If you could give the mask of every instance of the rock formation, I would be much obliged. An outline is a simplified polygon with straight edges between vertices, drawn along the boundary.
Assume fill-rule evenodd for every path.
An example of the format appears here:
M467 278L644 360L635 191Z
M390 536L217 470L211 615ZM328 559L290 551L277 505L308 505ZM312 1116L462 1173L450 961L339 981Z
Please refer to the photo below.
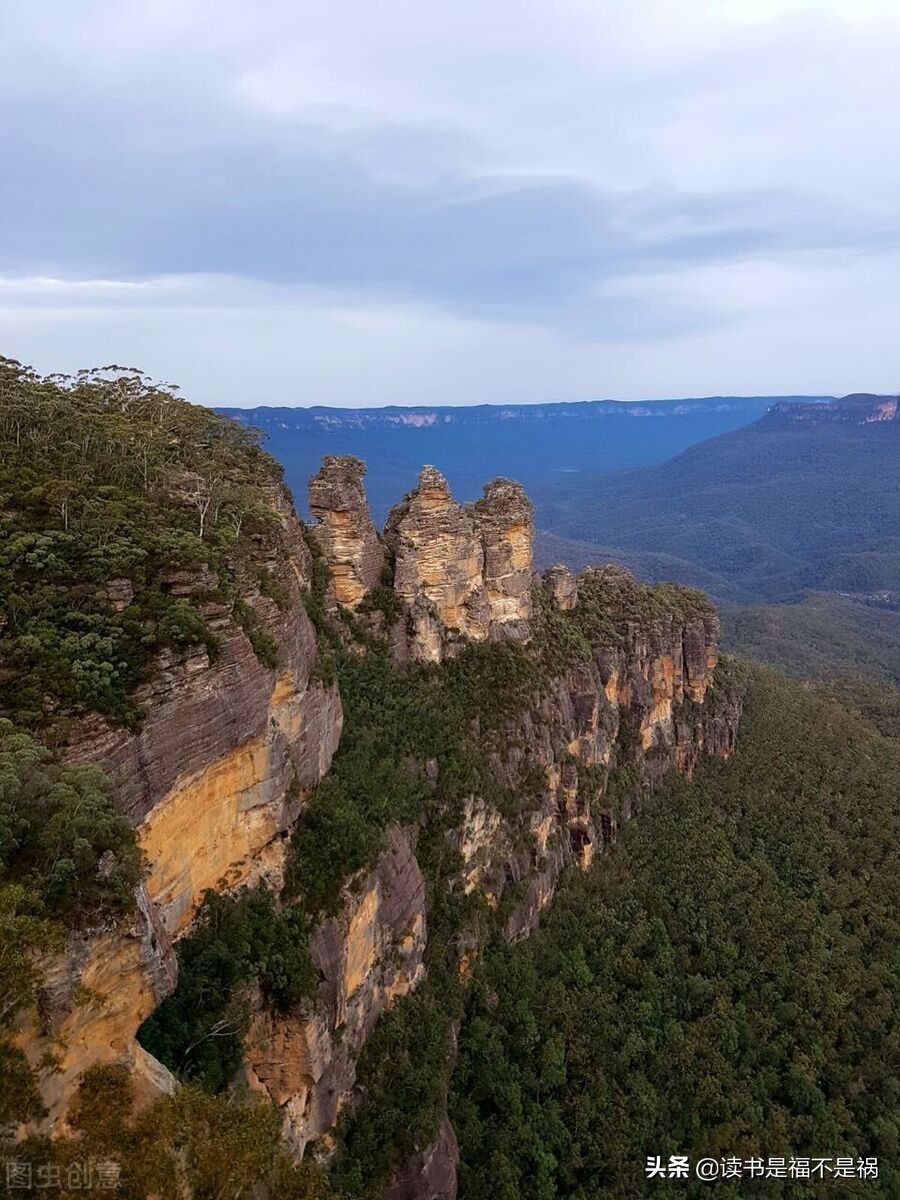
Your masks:
M501 927L511 941L526 937L537 925L566 867L588 868L608 850L652 783L673 767L689 775L702 754L731 755L740 711L738 702L728 694L709 696L717 663L718 623L709 604L650 604L640 612L641 589L626 571L610 567L585 573L580 582L589 609L607 603L614 614L615 633L598 636L587 659L545 679L521 710L490 735L490 772L507 794L529 796L516 815L502 812L492 800L475 793L462 798L458 825L445 836L459 855L458 885L465 895L480 894L490 910L497 910L510 888L516 889ZM287 1139L297 1150L328 1131L342 1109L366 1102L355 1086L355 1058L378 1016L394 999L422 982L426 924L422 878L415 856L416 830L392 829L375 868L361 879L347 881L338 915L321 924L311 942L322 982L315 1002L294 1013L279 1014L263 1009L256 1018L247 1051L249 1079L282 1107ZM458 1156L453 1129L444 1116L432 1141L394 1171L384 1196L409 1200L453 1200ZM458 970L465 979L475 964L482 934L475 926L458 931ZM543 584L553 596L559 590L567 613L574 613L579 583L564 570ZM608 784L617 768L628 765L640 783L625 796L610 796ZM439 511L469 535L443 488L437 485ZM430 781L441 778L439 760L419 764ZM433 628L440 640L447 632L435 613Z
M406 833L394 827L389 833L385 847L372 870L347 883L338 916L325 919L312 937L311 954L321 980L315 1003L297 1014L280 1015L261 1005L255 1016L246 1045L247 1076L251 1087L266 1094L283 1111L285 1139L299 1157L308 1143L328 1132L353 1093L356 1058L383 1011L394 999L412 990L425 974L422 959L426 940L425 883Z
M472 507L484 554L484 582L490 613L490 631L492 636L527 637L529 620L531 616L531 591L533 560L533 506L518 483L499 478L484 486L484 495Z
M487 732L474 721L470 738L488 764L492 787L453 796L453 820L439 834L453 864L452 888L484 900L452 942L461 979L472 971L491 914L508 939L524 938L535 928L566 867L588 868L607 850L653 783L672 767L689 775L702 754L730 755L741 707L727 689L715 687L718 627L714 611L696 592L649 592L616 567L588 571L577 580L563 567L552 567L539 582L532 573L533 510L519 485L498 478L471 507L457 505L439 471L424 467L417 486L390 514L384 536L393 579L393 603L377 611L361 602L382 581L383 549L369 517L358 459L329 457L310 484L316 536L329 572L330 602L356 612L356 619L331 622L354 654L379 637L399 662L439 662L470 644L509 638L532 643L522 654L497 648L498 659L538 663L521 703ZM38 1017L27 1013L18 1038L35 1066L62 1044L61 1071L41 1072L49 1126L60 1128L79 1073L95 1062L127 1063L144 1099L172 1087L172 1077L134 1042L135 1029L176 982L172 943L188 929L203 891L264 879L280 889L285 835L329 766L341 733L342 711L336 685L324 686L315 668L320 647L301 600L314 575L302 528L280 495L271 497L279 529L256 546L255 569L274 572L287 562L289 602L278 606L264 588L250 586L244 601L279 644L277 668L260 663L230 604L220 598L202 601L204 617L220 642L214 662L204 649L162 654L136 699L147 715L139 731L116 728L93 716L74 730L66 752L71 762L101 762L117 785L119 801L136 826L149 865L134 928L74 937L65 954L48 966ZM384 1011L426 979L426 882L416 853L428 824L422 819L387 829L369 865L345 879L334 914L316 914L309 950L319 978L315 996L282 1013L254 992L242 1081L280 1108L286 1142L298 1158L314 1140L322 1150L342 1111L367 1101L356 1081L356 1060ZM406 1163L397 1163L385 1185L389 1200L454 1200L458 1149L446 1115ZM409 765L430 789L444 785L444 763L437 757ZM202 573L169 579L171 589L214 591L214 581ZM612 786L622 766L634 784L626 794ZM87 986L94 998L87 1007L73 1000ZM563 654L547 643L554 636L567 642ZM497 790L516 801L502 810Z
M325 456L320 471L309 481L309 506L318 523L312 529L330 570L331 584L336 602L352 610L356 609L366 594L380 583L384 559L384 552L370 515L363 484L366 467L362 461L352 456Z
M390 512L385 530L385 540L394 557L394 591L410 615L413 657L426 661L440 661L447 634L460 640L483 641L488 637L491 615L484 579L484 549L474 517L452 499L446 479L432 466L422 468L417 488Z
M484 487L484 496L473 505L462 507L452 497L446 479L433 467L423 467L416 488L390 512L383 537L391 557L393 590L401 609L401 619L392 631L392 645L397 661L437 662L469 642L495 638L528 639L531 610L533 509L519 484L498 478ZM373 528L361 482L364 469L357 459L328 457L310 484L310 507L320 521L314 530L329 570L331 592L338 603L353 611L381 577L382 547Z
M403 607L404 622L393 641L396 658L436 663L468 642L504 637L527 640L532 612L532 551L534 528L532 505L520 485L501 478L486 485L484 497L466 508L456 503L444 478L434 467L423 467L415 490L390 512L383 536L394 558L394 590Z
M563 564L554 564L545 571L543 575L544 585L552 598L557 609L562 612L572 611L576 607L578 594L577 587L577 580L571 571Z
M342 712L338 690L313 678L318 651L315 631L303 606L302 593L311 584L311 561L298 520L280 490L267 497L279 520L271 536L257 542L256 570L273 571L284 560L289 601L282 609L257 587L247 586L244 599L278 643L278 668L262 665L244 631L233 619L231 602L209 599L200 608L220 646L213 662L202 645L180 654L164 650L135 699L146 715L138 731L113 726L95 714L73 729L65 753L69 762L99 762L115 783L119 805L134 823L147 861L147 876L139 898L139 919L135 929L74 938L64 954L47 968L48 985L41 996L42 1020L26 1016L18 1039L34 1065L64 1044L63 1072L43 1071L42 1084L51 1125L62 1117L79 1073L94 1062L148 1063L133 1037L140 1024L175 983L175 961L169 941L185 930L206 889L234 887L263 877L279 881L286 847L282 837L327 769L341 736ZM172 577L168 586L177 593L212 588L208 571ZM74 1007L70 997L86 987L94 998L88 1007Z

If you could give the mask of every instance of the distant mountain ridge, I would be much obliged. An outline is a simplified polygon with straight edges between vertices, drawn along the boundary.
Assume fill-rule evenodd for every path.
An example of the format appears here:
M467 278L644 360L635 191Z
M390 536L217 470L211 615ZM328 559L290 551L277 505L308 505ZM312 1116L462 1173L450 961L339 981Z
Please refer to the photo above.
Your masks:
M770 407L766 415L770 421L781 421L792 424L800 423L817 424L836 422L851 424L872 424L898 420L898 396L855 393L816 406L812 410L808 404L800 404L785 400L777 402Z
M351 408L319 406L256 406L252 408L221 407L217 411L243 424L255 424L263 428L276 422L283 428L333 430L341 428L425 428L440 425L484 425L513 421L531 423L561 420L590 420L605 416L656 417L672 415L679 416L705 412L730 413L780 404L829 403L834 396L725 396L637 401L623 401L611 399L523 404L484 404L468 406L394 406Z
M560 560L576 570L604 560L622 563L641 578L656 581L670 579L706 590L723 605L723 642L730 651L764 660L800 676L847 675L900 680L900 614L897 610L900 568L900 427L898 397L858 393L817 406L778 400L755 423L698 444L662 464L608 474L583 475L537 493L539 531L534 548L540 567Z
M500 474L519 481L531 492L577 472L609 471L658 463L699 442L757 420L776 402L800 405L830 402L831 397L717 397L629 402L611 400L465 407L430 406L341 409L320 407L300 408L262 406L250 409L222 408L218 412L266 432L268 450L283 463L289 485L302 506L308 481L324 454L353 454L369 464L366 486L375 519L383 522L392 503L413 486L421 463L434 463L463 501L479 497L483 480Z
M648 565L651 578L655 561L668 577L703 585L720 599L748 602L793 600L812 590L867 592L900 589L900 475L898 397L857 394L820 405L776 401L756 422L695 445L661 464L558 483L536 494L539 527L568 542L557 547L588 562L592 554Z

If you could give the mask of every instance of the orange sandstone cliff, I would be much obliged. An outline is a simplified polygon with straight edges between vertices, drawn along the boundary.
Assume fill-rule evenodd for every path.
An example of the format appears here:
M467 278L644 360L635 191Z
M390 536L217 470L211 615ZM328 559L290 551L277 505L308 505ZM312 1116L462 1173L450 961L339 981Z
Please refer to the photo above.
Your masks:
M387 646L398 671L432 669L474 643L514 642L545 663L541 684L489 734L473 726L470 739L483 747L498 785L523 799L512 814L477 792L458 796L459 819L446 836L461 865L452 886L483 898L487 911L502 910L503 932L511 940L529 935L567 866L588 867L609 848L649 787L670 768L689 774L701 754L730 755L740 713L738 701L716 686L718 623L703 598L672 589L640 607L644 591L625 572L609 566L576 578L562 566L533 575L533 508L517 483L495 479L473 506L458 505L439 471L425 466L413 491L391 512L382 537L373 527L363 487L364 466L356 459L330 455L310 484L313 544L328 573L325 607L339 636L358 654L372 638ZM257 566L264 571L288 562L289 600L279 608L261 589L248 598L257 618L278 642L277 667L262 664L227 603L209 600L204 614L221 641L215 662L203 649L161 656L137 700L147 715L138 732L115 728L94 717L81 723L67 744L69 760L99 762L110 773L147 857L137 921L131 930L100 930L74 940L48 967L38 1012L24 1017L19 1039L40 1071L49 1125L61 1127L79 1074L94 1062L125 1062L148 1099L175 1082L134 1040L139 1024L177 983L176 949L205 891L263 879L280 892L287 835L338 749L343 717L337 685L323 683L318 638L303 603L315 575L305 532L280 490L268 498L278 515L278 533L256 545ZM285 1141L297 1157L315 1140L321 1153L341 1113L366 1101L356 1086L356 1059L386 1008L425 980L429 919L426 884L417 854L421 825L389 827L375 861L346 878L335 912L314 922L309 949L318 979L315 996L285 1014L255 995L240 1080L281 1109ZM445 1116L412 1160L397 1166L386 1188L393 1200L455 1197L456 1136ZM471 970L484 929L460 928L454 949L461 977ZM608 782L624 763L638 780L633 792L613 799ZM171 579L171 588L212 590L201 574ZM437 758L409 766L434 783L444 766ZM557 641L579 646L578 655L555 653Z

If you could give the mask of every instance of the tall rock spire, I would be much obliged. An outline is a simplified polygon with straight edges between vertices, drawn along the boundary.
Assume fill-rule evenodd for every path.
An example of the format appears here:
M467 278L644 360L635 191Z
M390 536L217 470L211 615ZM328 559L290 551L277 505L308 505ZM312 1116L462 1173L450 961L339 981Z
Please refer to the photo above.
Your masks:
M484 580L490 612L491 632L493 636L526 637L532 610L531 593L533 562L533 506L519 483L497 477L483 488L484 496L471 507L484 551Z
M443 629L468 640L485 641L489 630L490 610L484 585L484 552L474 517L453 500L446 480L434 466L425 466L420 473L418 485L389 515L385 531L385 540L394 557L394 591L414 618L414 657L436 662L442 655L439 638L435 639L432 628L435 619Z
M384 551L371 518L363 483L366 467L356 456L324 456L321 470L309 480L309 506L318 523L312 529L328 565L335 601L351 609L356 609L368 591L380 583L384 561Z

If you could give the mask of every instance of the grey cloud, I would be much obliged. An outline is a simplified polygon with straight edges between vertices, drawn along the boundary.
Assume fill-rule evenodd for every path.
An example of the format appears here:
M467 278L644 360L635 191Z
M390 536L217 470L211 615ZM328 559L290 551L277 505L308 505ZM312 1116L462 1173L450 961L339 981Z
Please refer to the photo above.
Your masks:
M719 195L606 191L577 179L466 177L452 170L420 187L376 179L355 157L357 139L322 126L293 123L280 139L254 122L198 120L195 113L168 112L174 137L148 140L134 133L148 121L142 104L79 105L46 104L2 121L5 153L0 270L128 277L170 273L224 273L287 284L327 287L377 297L413 299L471 315L550 321L588 330L608 315L598 300L605 281L681 264L701 264L775 252L841 248L864 252L897 243L897 230L799 191L736 192ZM445 133L416 128L409 133L417 153L439 158ZM373 129L365 140L370 157L382 138L396 151L403 129Z
M586 373L590 346L605 365L610 344L620 341L626 379L635 342L663 359L679 345L691 372L690 339L730 333L729 355L755 371L761 351L741 348L767 305L805 304L803 280L828 275L835 307L860 313L872 298L853 291L900 242L896 184L888 179L891 139L880 69L897 47L896 22L882 36L861 17L853 38L825 10L860 12L846 0L822 0L822 13L744 25L721 16L752 5L706 6L687 0L535 1L524 21L514 0L468 1L438 11L409 0L336 0L327 7L294 0L189 0L173 6L130 0L49 1L10 10L0 50L0 276L45 275L67 280L195 280L196 290L69 293L57 305L41 291L23 305L33 316L31 344L41 345L38 323L76 312L83 337L97 304L96 329L114 341L114 313L177 304L186 329L191 295L203 296L202 306L267 314L324 310L403 314L402 355L409 357L419 331L428 329L428 354L456 357L460 325L483 336L481 359L496 376L509 374L508 345L547 378L559 368L537 360L564 345ZM323 378L343 372L355 346L390 385L400 352L376 362L375 345L335 317L314 338ZM772 263L789 299L778 299L765 281Z

